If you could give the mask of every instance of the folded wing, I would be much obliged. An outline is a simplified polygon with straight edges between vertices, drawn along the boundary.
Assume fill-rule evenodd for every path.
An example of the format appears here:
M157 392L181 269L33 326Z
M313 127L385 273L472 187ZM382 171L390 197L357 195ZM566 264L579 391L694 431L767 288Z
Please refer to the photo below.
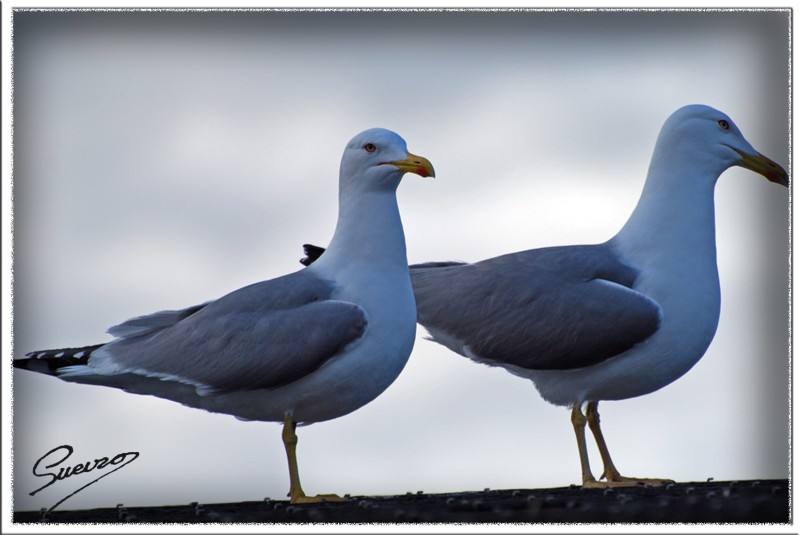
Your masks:
M606 245L543 248L506 255L473 264L435 263L412 266L411 273L418 310L418 321L429 330L434 339L446 338L447 346L477 360L509 364L528 369L547 370L579 368L599 363L625 351L647 339L659 328L661 310L657 302L631 289L638 273L619 261Z
M313 372L364 335L368 324L367 312L357 304L334 299L334 285L303 271L242 288L215 301L180 311L167 311L132 319L108 331L121 337L96 350L83 370L64 368L65 375L91 373L108 374L131 373L192 384L201 395L241 390L278 387L295 381Z

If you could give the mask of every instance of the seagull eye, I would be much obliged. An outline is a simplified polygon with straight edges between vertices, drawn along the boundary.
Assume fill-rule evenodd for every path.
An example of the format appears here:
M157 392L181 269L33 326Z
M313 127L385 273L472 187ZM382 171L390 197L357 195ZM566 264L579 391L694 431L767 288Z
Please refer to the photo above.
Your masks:
M375 144L371 143L367 143L363 147L365 151L369 153L373 153L377 150L377 146Z
M724 130L728 130L730 129L730 125L728 121L724 119L721 119L717 121L719 126Z

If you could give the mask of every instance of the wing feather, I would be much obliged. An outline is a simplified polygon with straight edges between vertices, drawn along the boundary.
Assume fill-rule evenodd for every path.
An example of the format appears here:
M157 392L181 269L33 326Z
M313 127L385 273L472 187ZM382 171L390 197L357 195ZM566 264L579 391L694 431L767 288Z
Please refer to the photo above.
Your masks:
M656 331L660 322L660 307L654 300L631 289L637 276L636 270L619 262L606 245L543 248L506 255L473 264L428 264L411 269L419 321L435 338L438 332L450 341L457 340L462 354L470 353L478 359L510 364L524 368L546 370L579 368L599 363L620 353L647 339Z
M366 311L356 304L331 298L334 288L330 283L303 271L242 288L217 300L198 307L188 314L172 311L150 315L123 323L144 328L137 335L118 338L95 352L93 364L99 372L134 373L193 384L203 394L262 388L275 388L295 381L317 369L363 335L368 323Z

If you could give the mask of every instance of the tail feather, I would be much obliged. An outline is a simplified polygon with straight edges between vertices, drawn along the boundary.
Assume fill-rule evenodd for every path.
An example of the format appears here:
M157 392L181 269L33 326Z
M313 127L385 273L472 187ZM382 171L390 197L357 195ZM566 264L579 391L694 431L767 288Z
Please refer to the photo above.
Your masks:
M465 265L465 262L459 261L434 261L423 263L410 265L409 267L411 270L420 269L439 268L456 266Z
M60 369L69 366L77 366L86 365L92 353L106 344L96 344L98 345L87 346L76 348L66 348L49 350L35 351L28 353L25 358L14 359L13 363L13 367L51 375L57 375Z
M312 244L304 244L303 246L304 252L306 256L300 259L300 263L305 266L309 266L313 263L324 253L326 249L322 247L316 246Z
M309 266L317 260L324 253L326 249L312 244L303 244L303 248L305 255L299 262L305 266ZM466 264L462 261L436 261L409 265L409 269L419 269L438 268L455 266Z

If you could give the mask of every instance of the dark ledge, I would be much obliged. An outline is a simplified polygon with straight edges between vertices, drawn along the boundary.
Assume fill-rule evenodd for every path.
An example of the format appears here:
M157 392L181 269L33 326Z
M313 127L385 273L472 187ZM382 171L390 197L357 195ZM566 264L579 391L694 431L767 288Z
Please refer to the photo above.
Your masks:
M349 502L306 505L291 505L286 501L270 500L235 503L140 507L125 507L85 510L56 510L51 513L15 511L14 523L359 523L651 523L790 524L791 516L788 479L753 481L677 483L661 487L640 487L627 489L589 490L577 486L547 489L491 490L437 494L411 493L395 496L355 496Z

